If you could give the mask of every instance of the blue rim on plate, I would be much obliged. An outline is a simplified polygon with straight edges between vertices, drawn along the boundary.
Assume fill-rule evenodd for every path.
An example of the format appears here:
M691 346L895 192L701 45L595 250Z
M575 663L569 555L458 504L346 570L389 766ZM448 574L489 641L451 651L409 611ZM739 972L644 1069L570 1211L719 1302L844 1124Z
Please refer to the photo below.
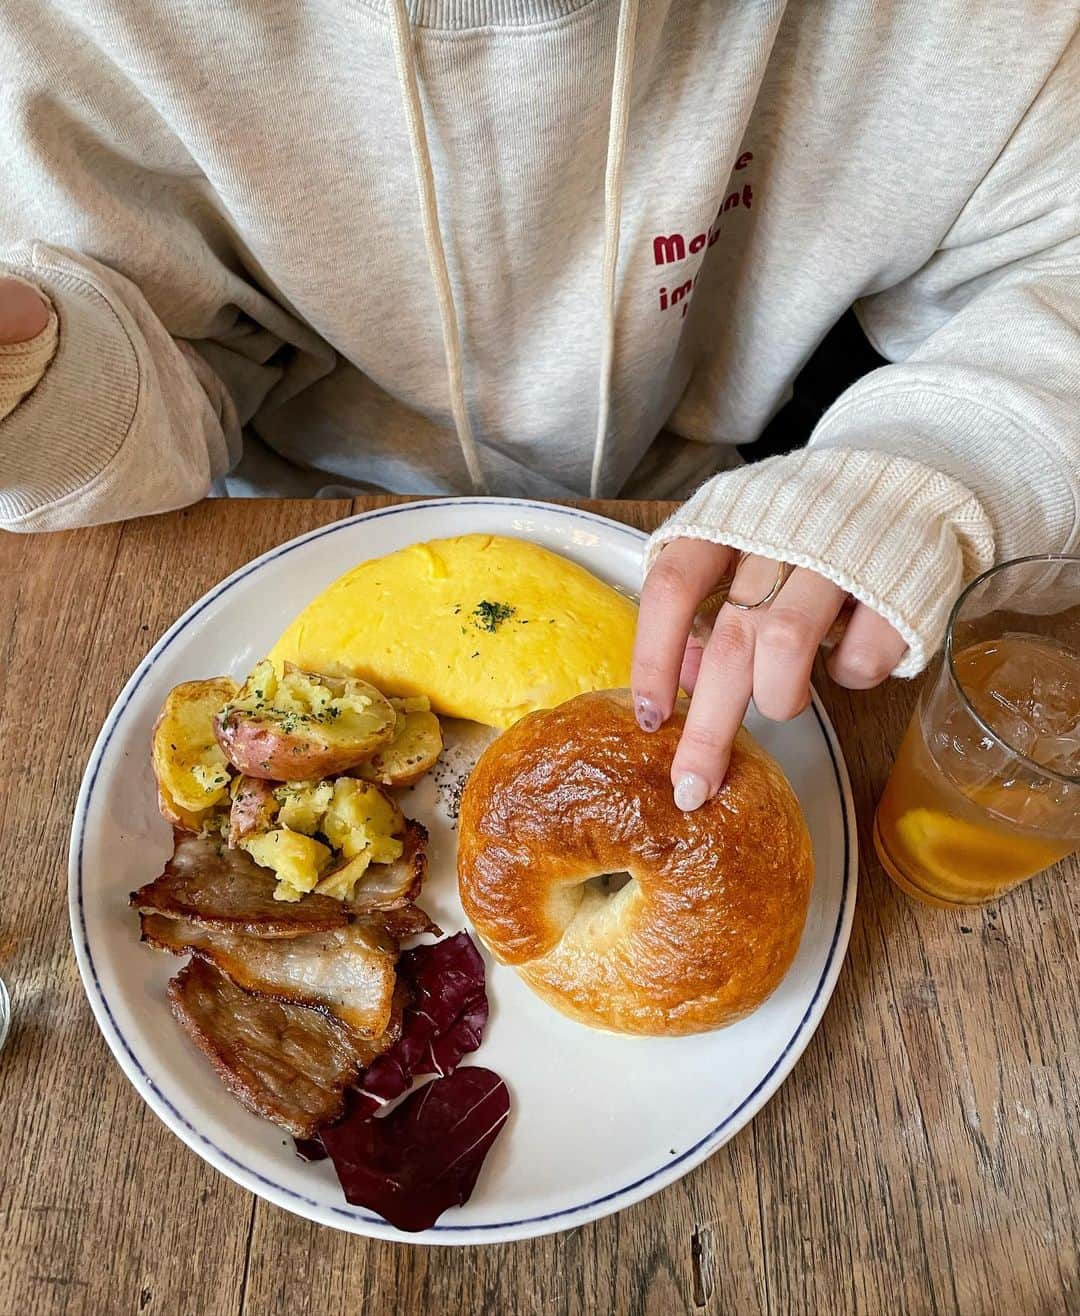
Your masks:
M84 911L83 858L86 822L101 764L117 726L132 697L160 657L206 607L253 572L304 545L355 524L412 511L419 507L505 505L599 524L641 541L647 538L644 532L589 512L547 503L500 498L449 498L397 505L351 516L309 532L266 552L224 579L188 609L153 646L135 670L110 711L88 760L75 810L69 855L69 897L72 938L90 1005L109 1046L118 1059L127 1058L126 1073L138 1075L140 1094L166 1124L182 1126L193 1149L200 1145L212 1153L211 1163L233 1165L244 1177L274 1191L278 1197L368 1225L389 1228L381 1217L347 1206L329 1206L276 1182L227 1152L193 1126L151 1079L119 1028L101 986L87 935ZM788 1060L785 1076L813 1035L806 1028L827 985L831 989L839 972L841 942L846 946L854 908L855 819L849 780L831 727L815 691L811 705L830 758L841 803L844 843L843 882L836 923L822 972L799 1024L764 1076L722 1121L693 1145L650 1172L616 1190L580 1204L544 1214L496 1222L459 1225L436 1223L428 1234L479 1234L559 1221L561 1228L574 1228L575 1217L624 1197L697 1156L697 1164L722 1144L725 1131L753 1103ZM421 1236L394 1234L403 1241L422 1242Z

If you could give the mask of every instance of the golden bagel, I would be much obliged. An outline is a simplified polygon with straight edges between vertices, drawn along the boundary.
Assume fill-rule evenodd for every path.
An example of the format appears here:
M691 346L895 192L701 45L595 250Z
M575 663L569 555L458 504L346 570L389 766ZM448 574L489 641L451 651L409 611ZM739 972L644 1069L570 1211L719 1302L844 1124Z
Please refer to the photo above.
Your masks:
M744 730L739 733L724 786L702 809L684 814L674 804L669 772L684 718L683 708L654 735L639 730L627 691L588 693L519 721L488 747L467 782L460 809L458 877L464 911L495 958L514 967L544 1000L581 1023L613 1031L657 1035L696 1033L729 1024L755 1010L781 982L800 944L813 878L811 843L799 804L780 768ZM589 879L625 871L632 880L612 894L598 889Z

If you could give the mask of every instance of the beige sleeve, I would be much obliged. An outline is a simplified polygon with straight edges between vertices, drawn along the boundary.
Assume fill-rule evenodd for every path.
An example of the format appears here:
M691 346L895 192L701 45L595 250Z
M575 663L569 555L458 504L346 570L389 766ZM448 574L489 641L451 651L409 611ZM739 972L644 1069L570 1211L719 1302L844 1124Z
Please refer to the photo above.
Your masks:
M50 302L50 311L47 324L35 337L20 343L0 344L0 423L4 420L40 381L56 351L58 339L58 319L55 309Z
M770 557L818 572L886 618L910 646L893 675L912 676L924 667L942 641L950 608L962 584L993 563L995 547L993 527L978 499L955 479L918 462L884 452L811 448L719 475L700 489L648 542L646 570L666 543L679 538L699 539Z
M240 435L233 401L202 358L187 344L172 338L133 282L86 256L32 242L3 255L0 270L23 278L45 293L53 308L55 345L47 368L33 382L28 367L18 366L20 385L31 384L0 422L0 528L15 531L58 530L155 513L189 504L206 495L213 479L229 469Z
M911 676L922 668L943 640L949 611L960 588L991 563L1030 554L1080 551L1080 225L1076 183L1080 170L1080 138L1076 131L1077 88L1080 83L1079 32L1005 148L924 267L901 284L862 303L857 309L874 342L894 362L865 376L839 398L820 420L807 449L718 476L703 487L649 543L649 562L669 539L688 537L715 541L808 567L838 584L887 619L910 646L894 674Z

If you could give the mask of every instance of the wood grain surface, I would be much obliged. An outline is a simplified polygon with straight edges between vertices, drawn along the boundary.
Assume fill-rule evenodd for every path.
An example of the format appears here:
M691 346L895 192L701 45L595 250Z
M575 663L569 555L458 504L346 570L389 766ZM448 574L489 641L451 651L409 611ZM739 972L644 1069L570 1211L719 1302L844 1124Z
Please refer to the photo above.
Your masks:
M859 900L849 956L825 1020L790 1078L761 1114L711 1160L676 1185L613 1218L539 1241L479 1249L427 1248L367 1241L306 1223L238 1189L182 1145L142 1103L106 1050L83 996L67 931L66 854L73 803L93 738L124 681L163 628L219 578L284 539L389 498L346 502L214 502L166 516L68 534L0 539L0 970L12 991L16 1020L0 1062L0 1316L303 1316L307 1313L676 1316L908 1315L1033 1316L1080 1312L1078 1097L1080 1090L1080 887L1074 858L995 904L961 915L910 904L885 878L868 844L872 811L917 691L908 683L854 695L820 684L852 775L862 836ZM667 510L657 503L594 504L606 514L650 529Z

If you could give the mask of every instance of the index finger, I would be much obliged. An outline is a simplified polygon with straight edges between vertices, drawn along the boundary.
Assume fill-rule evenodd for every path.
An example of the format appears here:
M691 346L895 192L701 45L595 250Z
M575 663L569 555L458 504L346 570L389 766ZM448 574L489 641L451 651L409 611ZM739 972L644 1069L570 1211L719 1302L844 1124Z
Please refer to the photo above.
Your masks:
M733 551L724 546L683 538L665 546L647 576L642 589L631 676L635 714L642 728L653 732L671 715L678 690L679 674L696 609L723 576L733 557Z
M676 804L684 810L693 810L699 807L719 789L728 767L732 746L747 709L752 694L756 629L754 621L745 613L724 605L702 656L700 669L683 730L672 764L671 774Z

